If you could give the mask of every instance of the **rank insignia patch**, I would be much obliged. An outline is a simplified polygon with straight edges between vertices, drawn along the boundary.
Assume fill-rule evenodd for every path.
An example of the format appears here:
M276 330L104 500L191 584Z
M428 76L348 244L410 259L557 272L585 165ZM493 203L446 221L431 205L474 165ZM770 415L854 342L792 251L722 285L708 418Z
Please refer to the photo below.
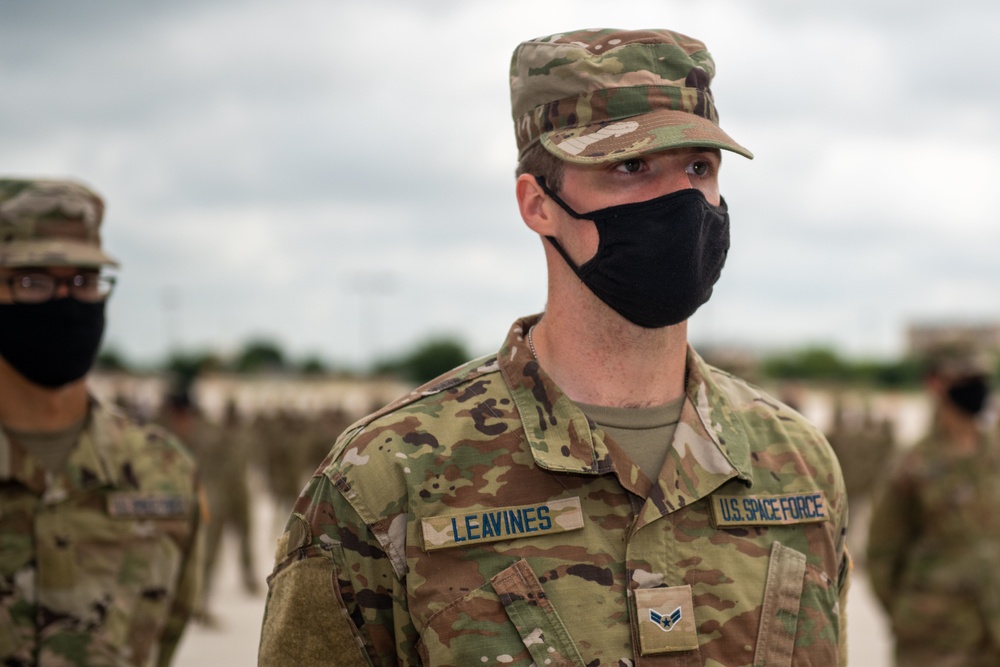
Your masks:
M641 655L645 656L693 650L699 646L694 614L692 590L689 584L683 586L633 589L632 593L636 606L635 622L637 626Z
M682 612L681 607L677 607L676 609L668 614L661 614L653 609L649 609L650 620L663 630L669 632L674 629L675 624L681 620L682 616Z

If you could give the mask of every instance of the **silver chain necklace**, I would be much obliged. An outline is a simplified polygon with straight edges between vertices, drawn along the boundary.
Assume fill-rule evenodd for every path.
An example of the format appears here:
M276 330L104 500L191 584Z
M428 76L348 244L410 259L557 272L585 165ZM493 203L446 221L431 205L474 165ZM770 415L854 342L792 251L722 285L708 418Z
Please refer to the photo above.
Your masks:
M532 334L535 327L533 324L529 329L527 336L528 344L533 357L537 360L538 359L537 354L534 347Z

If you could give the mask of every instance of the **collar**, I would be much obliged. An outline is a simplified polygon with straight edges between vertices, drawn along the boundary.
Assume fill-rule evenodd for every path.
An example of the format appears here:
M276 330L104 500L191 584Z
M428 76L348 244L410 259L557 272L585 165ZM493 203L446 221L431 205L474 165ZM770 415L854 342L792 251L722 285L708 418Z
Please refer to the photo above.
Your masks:
M689 346L687 350L687 376L684 405L664 470L652 486L634 465L626 466L617 446L604 439L604 435L543 371L528 347L526 333L542 316L534 315L515 321L498 356L499 366L520 415L526 437L536 464L550 471L583 474L601 474L614 471L625 488L650 499L663 512L672 511L710 493L730 479L737 478L750 487L753 481L749 441L745 424L717 381L717 373Z
M14 442L0 428L0 480L12 480L20 483L38 495L43 495L47 502L59 502L75 491L110 485L117 485L120 481L115 473L111 453L122 440L122 433L106 409L95 399L91 397L85 425L79 441L71 454L63 471L56 474L49 473L43 465Z

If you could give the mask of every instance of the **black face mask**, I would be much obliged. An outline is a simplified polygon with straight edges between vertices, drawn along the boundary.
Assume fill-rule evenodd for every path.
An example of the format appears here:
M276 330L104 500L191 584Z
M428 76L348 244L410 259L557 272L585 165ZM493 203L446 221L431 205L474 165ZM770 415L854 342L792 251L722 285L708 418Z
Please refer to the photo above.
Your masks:
M976 416L984 409L989 392L989 386L987 378L980 376L976 376L958 380L951 384L946 391L948 398L953 405L969 416Z
M49 388L56 388L77 380L84 376L94 363L100 344L105 324L105 302L87 303L71 298L60 298L37 304L0 304L0 355L16 370L31 382Z
M718 207L709 204L700 190L686 189L643 202L614 206L583 214L577 213L545 185L544 178L535 177L544 192L574 218L594 221L599 235L597 255L578 267L554 237L546 237L585 285L602 301L632 323L648 328L659 328L679 323L687 319L709 299L725 262L730 242L728 213L724 199Z

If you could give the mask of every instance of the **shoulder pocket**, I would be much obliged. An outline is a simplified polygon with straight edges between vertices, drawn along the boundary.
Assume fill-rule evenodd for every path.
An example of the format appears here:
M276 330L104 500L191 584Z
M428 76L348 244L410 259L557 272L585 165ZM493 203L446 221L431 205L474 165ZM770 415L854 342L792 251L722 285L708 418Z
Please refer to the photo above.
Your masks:
M322 664L331 659L330 648L335 647L337 665L344 667L371 667L371 663L358 633L339 595L336 583L336 567L331 556L314 551L312 557L305 557L290 563L269 579L269 593L266 606L259 650L259 667L294 664Z

